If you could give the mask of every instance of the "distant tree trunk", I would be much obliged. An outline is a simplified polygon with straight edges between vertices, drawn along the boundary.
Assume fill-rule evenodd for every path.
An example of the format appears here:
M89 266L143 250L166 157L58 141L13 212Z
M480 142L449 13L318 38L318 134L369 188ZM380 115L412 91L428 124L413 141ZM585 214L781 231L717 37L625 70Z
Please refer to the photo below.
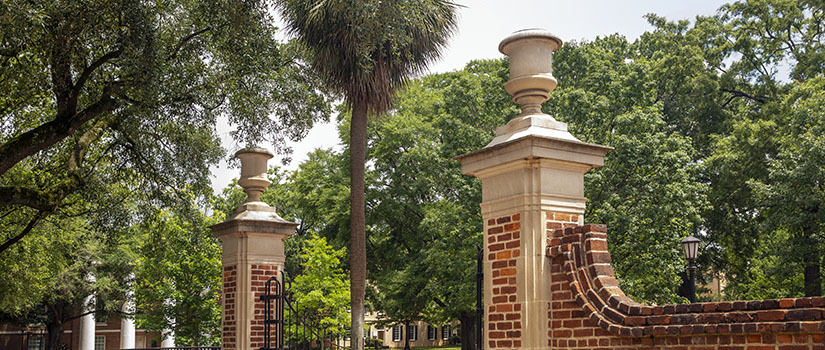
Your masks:
M410 337L410 329L409 327L410 321L406 321L404 322L405 326L404 331L407 334L402 334L402 335L405 339L405 345L404 349L406 350L410 350L410 343L409 345Z
M804 284L805 296L821 296L821 284L820 267L818 261L806 261L804 269Z
M60 346L60 337L63 331L63 326L65 321L63 315L61 314L63 310L63 305L46 305L47 315L45 323L47 334L45 350L59 350Z
M461 348L463 350L475 350L476 346L475 331L475 313L463 313L459 315L460 328Z
M356 350L364 350L364 305L366 274L365 216L365 169L367 136L366 138L367 106L364 102L355 102L353 106L350 133L350 179L351 183L350 206L350 226L351 230L350 261L351 285L351 349Z
M691 284L690 286L690 281L687 270L685 270L681 272L680 271L679 276L682 282L679 286L678 291L678 295L684 297L687 299L691 298L690 297L690 290Z
M60 336L63 330L63 322L50 322L46 324L47 332L46 350L59 350L60 346Z
M803 236L808 241L805 247L802 249L804 269L804 288L805 296L822 296L822 284L820 267L822 255L819 251L819 247L813 242L814 236L813 227L809 225L805 225L803 228Z

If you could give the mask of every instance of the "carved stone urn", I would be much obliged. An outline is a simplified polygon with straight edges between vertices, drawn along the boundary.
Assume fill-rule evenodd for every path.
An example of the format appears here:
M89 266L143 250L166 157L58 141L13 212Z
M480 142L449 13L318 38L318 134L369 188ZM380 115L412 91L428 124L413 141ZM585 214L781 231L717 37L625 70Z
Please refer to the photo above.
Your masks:
M522 112L505 125L496 129L496 136L487 147L493 146L530 135L559 139L579 141L568 132L566 124L555 120L552 116L542 113L541 104L550 98L550 93L557 87L557 81L552 73L552 55L562 44L562 40L546 30L533 28L517 31L500 42L499 51L510 57L510 78L504 89L512 96L515 103L519 104Z

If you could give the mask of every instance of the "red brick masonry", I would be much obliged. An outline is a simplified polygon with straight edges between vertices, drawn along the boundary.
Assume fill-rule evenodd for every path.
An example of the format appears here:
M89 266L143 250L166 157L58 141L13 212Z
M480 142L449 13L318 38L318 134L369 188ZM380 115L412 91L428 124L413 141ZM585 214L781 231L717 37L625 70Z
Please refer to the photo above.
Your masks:
M236 349L236 337L237 335L235 330L236 324L235 314L237 282L237 265L223 266L223 307L222 344L224 349Z
M607 245L606 227L602 225L587 225L554 231L552 243L548 245L546 254L551 260L553 301L549 305L548 345L552 348L624 349L752 350L825 350L825 297L703 303L657 306L642 305L625 296L619 287L613 271Z
M265 328L265 305L266 301L262 301L261 298L265 293L265 283L270 277L279 275L279 268L275 265L253 264L251 267L251 287L254 298L254 315L251 321L251 333L250 344L253 350L266 346L271 348L272 344L265 344L264 340ZM271 293L277 293L274 282L271 286Z
M488 344L490 348L512 348L521 346L522 326L522 305L517 300L517 259L521 254L520 225L520 213L488 220L486 233L487 241L486 251L489 253L487 259L492 262L492 272L493 296L484 302L488 307L487 317L488 335Z

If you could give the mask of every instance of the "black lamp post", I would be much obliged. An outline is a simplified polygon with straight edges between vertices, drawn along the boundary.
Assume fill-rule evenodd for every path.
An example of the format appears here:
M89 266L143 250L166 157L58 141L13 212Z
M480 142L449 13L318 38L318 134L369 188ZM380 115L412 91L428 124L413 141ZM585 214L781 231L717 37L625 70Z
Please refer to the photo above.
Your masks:
M691 303L696 303L695 282L695 278L694 273L696 268L695 261L697 256L699 245L701 241L697 238L693 236L689 236L681 241L682 246L684 250L685 256L688 261L688 267L690 282L689 281L690 287L689 299Z

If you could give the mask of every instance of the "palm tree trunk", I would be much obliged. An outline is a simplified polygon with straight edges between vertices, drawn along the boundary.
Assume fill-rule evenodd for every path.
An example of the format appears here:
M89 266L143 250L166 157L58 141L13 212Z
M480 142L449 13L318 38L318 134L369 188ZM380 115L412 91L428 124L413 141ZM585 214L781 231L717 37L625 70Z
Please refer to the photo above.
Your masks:
M350 206L350 218L351 240L350 252L351 298L351 349L356 350L364 350L364 305L366 274L365 218L365 187L366 135L367 106L364 102L353 103L352 118L350 132L350 179L351 183Z

